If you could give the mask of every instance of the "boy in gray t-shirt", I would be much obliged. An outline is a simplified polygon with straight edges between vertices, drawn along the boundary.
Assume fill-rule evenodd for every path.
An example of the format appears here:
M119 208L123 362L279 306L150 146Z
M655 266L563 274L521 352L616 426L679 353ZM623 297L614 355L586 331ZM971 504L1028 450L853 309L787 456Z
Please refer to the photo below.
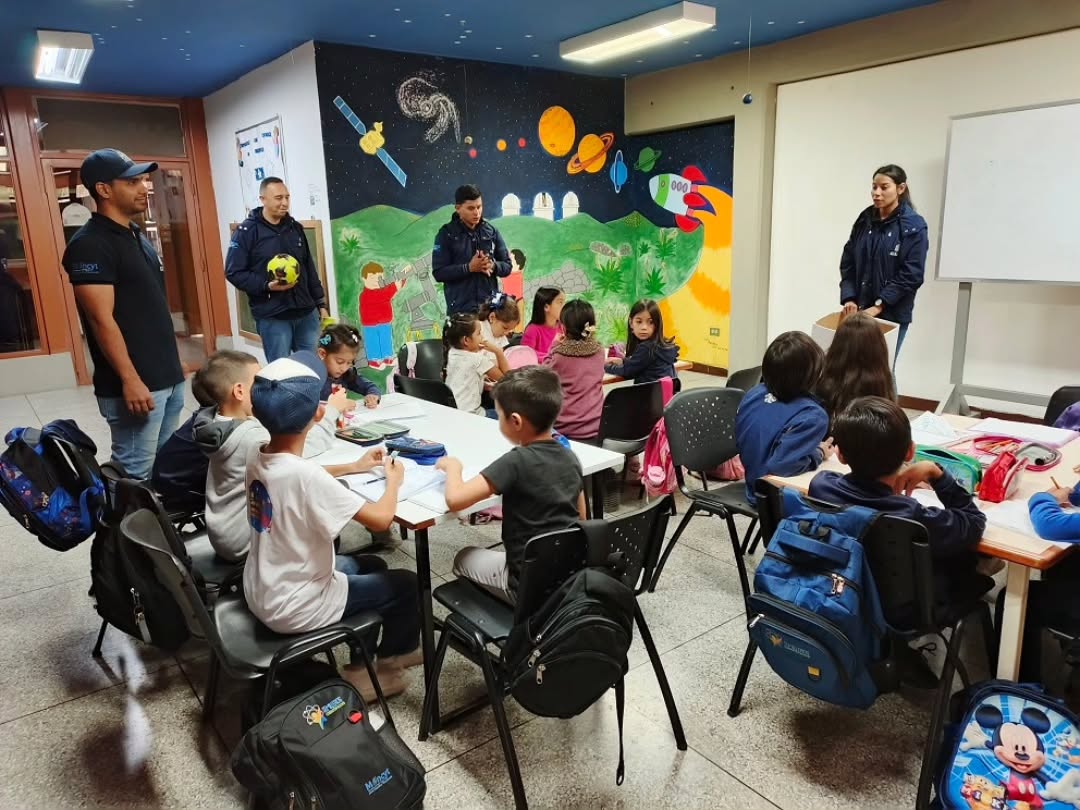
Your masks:
M503 523L502 538L505 552L469 546L456 555L453 568L455 575L469 579L505 601L514 603L525 545L532 537L570 527L585 516L582 468L576 456L553 438L552 428L562 404L562 390L557 374L544 366L528 366L508 373L492 390L502 434L516 447L498 459L469 481L463 481L461 460L449 457L440 460L437 467L447 473L446 500L450 510L460 511L497 493L503 497Z

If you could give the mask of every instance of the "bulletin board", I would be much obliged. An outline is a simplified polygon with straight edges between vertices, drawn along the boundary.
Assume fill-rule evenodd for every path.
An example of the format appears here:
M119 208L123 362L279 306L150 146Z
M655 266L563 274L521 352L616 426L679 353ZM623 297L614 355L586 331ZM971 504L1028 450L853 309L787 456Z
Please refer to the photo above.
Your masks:
M279 115L236 132L236 151L245 211L249 211L259 205L259 186L266 177L277 177L287 181L281 119Z
M320 280L324 290L328 291L322 224L320 220L304 220L299 221L304 230L309 249L314 259ZM247 294L234 286L240 335L255 342L261 343L251 311ZM230 224L230 236L235 230L239 224L234 222Z

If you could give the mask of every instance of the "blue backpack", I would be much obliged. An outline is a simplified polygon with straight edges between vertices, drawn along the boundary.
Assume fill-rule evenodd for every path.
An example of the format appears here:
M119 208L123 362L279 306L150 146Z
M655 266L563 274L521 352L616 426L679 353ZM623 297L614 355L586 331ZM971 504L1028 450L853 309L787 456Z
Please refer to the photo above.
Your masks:
M749 633L774 671L789 684L817 698L838 705L859 708L870 707L879 692L871 673L871 665L884 657L886 626L878 594L860 541L879 514L866 507L814 508L792 490L783 490L784 519L780 521L754 576L754 592L749 599Z
M70 419L61 419L49 423L40 429L25 427L14 428L4 437L7 447L0 456L0 502L15 519L45 545L59 551L68 551L94 534L105 503L105 489L100 469L95 458L97 445Z
M936 778L937 798L931 806L937 810L1040 808L1047 810L1073 810L1080 805L1080 719L1037 685L991 680L974 686L954 696L952 707L952 723L947 729Z

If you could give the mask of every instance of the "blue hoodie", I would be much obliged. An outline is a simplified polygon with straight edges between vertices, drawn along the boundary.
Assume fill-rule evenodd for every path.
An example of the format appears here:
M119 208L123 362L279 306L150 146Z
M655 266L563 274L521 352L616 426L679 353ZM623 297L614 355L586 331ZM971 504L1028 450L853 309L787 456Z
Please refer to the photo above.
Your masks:
M809 396L801 396L787 402L778 401L762 383L747 392L740 404L736 418L735 430L738 449L744 467L747 498L750 503L756 503L754 487L758 479L767 475L792 476L817 468L824 459L819 445L827 437L829 425L828 415L817 401Z
M1031 521L1037 534L1044 539L1060 542L1080 542L1080 513L1065 513L1056 499L1047 492L1033 494L1028 503ZM1080 482L1073 489L1069 497L1070 503L1074 506L1080 506Z
M302 226L288 214L275 226L262 217L262 208L258 207L234 230L226 258L225 272L228 281L248 295L252 314L255 319L275 318L288 319L303 317L317 307L326 307L326 295L322 285ZM269 277L266 264L277 254L290 254L299 261L300 281L288 291L268 293Z
M926 221L905 202L883 220L879 219L873 205L864 210L854 223L849 239L844 248L840 264L841 280L841 304L854 301L861 310L872 307L879 298L883 303L883 310L879 317L900 324L908 324L912 321L915 293L923 283L928 245L928 231Z

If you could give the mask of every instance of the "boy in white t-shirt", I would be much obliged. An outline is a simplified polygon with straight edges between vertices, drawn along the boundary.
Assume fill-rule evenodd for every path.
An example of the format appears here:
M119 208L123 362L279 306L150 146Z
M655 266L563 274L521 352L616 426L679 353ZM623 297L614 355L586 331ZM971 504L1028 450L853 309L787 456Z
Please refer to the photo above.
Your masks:
M269 430L270 440L253 455L247 469L246 486L251 541L243 576L244 593L250 610L268 627L278 633L302 633L329 626L354 613L371 609L383 618L382 638L377 650L377 671L384 693L389 696L404 691L403 669L423 662L418 646L420 624L415 573L403 570L388 570L380 558L335 556L334 539L351 519L375 531L386 530L392 522L404 473L402 465L384 456L381 449L369 451L357 466L369 470L380 465L386 472L386 492L380 500L371 504L336 480L321 466L302 457L306 434L323 416L320 394L326 376L325 366L312 352L299 352L268 364L256 374L250 393L255 417ZM356 660L342 673L368 700L375 697L365 666Z

